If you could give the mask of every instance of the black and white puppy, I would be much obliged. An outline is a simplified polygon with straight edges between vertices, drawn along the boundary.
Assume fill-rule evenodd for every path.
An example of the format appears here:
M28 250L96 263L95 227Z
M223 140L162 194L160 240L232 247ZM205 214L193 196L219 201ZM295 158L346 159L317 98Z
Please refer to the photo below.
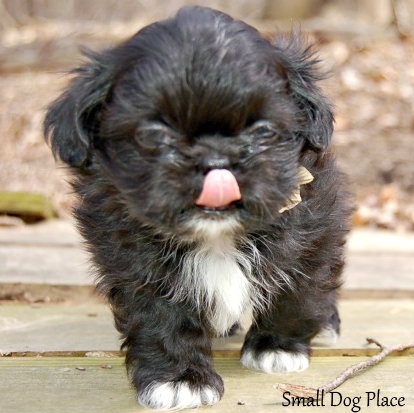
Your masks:
M219 402L224 390L222 378L214 371L210 337L226 333L252 307L254 318L241 352L241 361L246 367L268 373L298 371L308 368L310 340L322 330L340 332L336 301L343 264L343 250L350 212L342 177L328 148L333 128L333 115L328 101L316 84L320 77L309 47L304 46L299 35L277 36L271 42L253 28L218 11L200 7L182 8L174 18L150 25L119 46L97 53L87 52L90 62L75 70L70 86L50 107L45 120L45 133L55 156L70 166L79 200L74 213L96 269L98 286L107 296L127 353L126 363L141 404L155 408L190 408Z

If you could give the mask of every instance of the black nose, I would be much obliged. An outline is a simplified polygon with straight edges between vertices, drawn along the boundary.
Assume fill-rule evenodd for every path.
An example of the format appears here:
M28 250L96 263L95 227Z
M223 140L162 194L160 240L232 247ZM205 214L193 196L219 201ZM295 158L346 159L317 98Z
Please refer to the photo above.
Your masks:
M206 173L211 170L216 169L229 169L231 165L229 164L231 163L229 157L225 155L221 154L211 154L204 157L201 165L205 172Z

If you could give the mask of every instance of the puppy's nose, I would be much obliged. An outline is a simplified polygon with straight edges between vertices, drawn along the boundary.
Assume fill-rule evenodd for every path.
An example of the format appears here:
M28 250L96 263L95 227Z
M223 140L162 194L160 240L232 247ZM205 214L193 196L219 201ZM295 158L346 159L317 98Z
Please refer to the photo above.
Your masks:
M232 172L226 169L213 169L207 173L204 179L202 191L200 195L196 201L196 205L211 208L224 208L228 206L233 202L241 199L240 189L236 179Z
M206 156L205 156L202 163L202 167L203 167L205 171L208 171L216 169L228 169L230 166L230 161L228 156L220 154L211 154Z

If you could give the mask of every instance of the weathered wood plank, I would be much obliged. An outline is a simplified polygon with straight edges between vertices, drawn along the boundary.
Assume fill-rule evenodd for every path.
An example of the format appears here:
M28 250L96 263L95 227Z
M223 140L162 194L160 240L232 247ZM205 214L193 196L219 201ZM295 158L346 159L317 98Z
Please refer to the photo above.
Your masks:
M4 228L0 227L0 244L39 245L66 245L78 246L82 239L77 232L73 221L60 219L42 221L34 225L28 225L11 228ZM411 255L414 254L414 233L410 232L399 232L366 228L356 228L349 234L347 246L350 253L402 253Z
M26 306L22 305L0 306L0 350L4 353L15 351L23 352L30 351L48 352L61 351L90 351L119 350L120 344L118 334L113 325L112 316L107 305L91 305L67 306L52 305L38 306Z
M38 246L30 246L12 245L8 246L0 245L0 283L46 284L55 285L91 285L93 282L93 278L88 270L87 258L85 253L77 248Z
M65 285L89 285L93 284L93 278L88 270L88 257L82 248L80 238L76 231L72 222L56 220L40 224L13 228L0 228L0 284L20 283L27 284ZM344 286L345 290L350 289L382 290L383 291L394 290L405 292L408 297L414 290L414 234L398 234L390 232L363 230L358 229L352 232L349 239L348 264L344 273L345 282Z
M68 220L55 219L51 220L43 221L33 225L27 225L8 228L4 228L0 227L0 244L5 245L24 245L28 246L35 245L42 245L59 247L60 246L66 246L79 247L81 242L81 238L76 230L74 222Z
M344 289L388 290L414 291L414 253L409 254L394 252L382 252L378 253L374 252L372 253L349 253L347 264L344 274L345 283L344 284Z
M38 306L22 305L0 305L0 349L3 353L16 352L59 352L118 351L120 343L117 332L113 326L112 316L108 307L103 304L71 305L55 305ZM377 350L366 344L365 337L371 336L388 345L414 341L414 299L401 299L399 300L340 300L339 307L342 320L342 334L338 341L330 346L323 346L319 343L314 343L314 356L349 354L358 355L371 354ZM229 355L237 355L241 347L246 329L232 337L214 339L214 350ZM249 323L249 317L244 322L247 329Z
M89 271L87 254L80 248L62 246L32 245L0 245L0 284L13 283L57 285L93 285L93 277ZM408 296L410 291L414 291L414 255L391 253L350 253L344 275L344 289L391 290L406 291Z
M136 404L134 391L129 387L122 358L2 358L0 362L0 412L5 413L90 413L125 413L150 412ZM308 370L298 373L268 375L248 370L241 366L237 359L215 359L216 370L222 375L226 390L221 403L204 410L213 413L220 412L233 413L259 413L276 412L287 413L295 410L292 405L282 406L287 403L280 392L274 389L275 383L292 383L316 387L330 381L350 365L364 359L359 357L321 357L314 358ZM324 401L325 407L300 407L300 412L325 412L350 413L353 403L361 408L361 412L411 412L414 408L414 377L412 373L414 366L414 357L391 357L369 370L354 377L346 382L331 395L326 395ZM404 406L396 407L378 407L375 399L370 401L368 407L367 392L372 392L371 396L376 395L380 390L380 404L383 397L399 399ZM351 405L344 406L345 399Z

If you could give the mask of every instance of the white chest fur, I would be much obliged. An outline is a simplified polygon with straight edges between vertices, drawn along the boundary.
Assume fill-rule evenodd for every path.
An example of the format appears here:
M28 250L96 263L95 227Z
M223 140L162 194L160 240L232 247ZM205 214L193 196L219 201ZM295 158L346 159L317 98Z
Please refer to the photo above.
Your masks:
M245 310L252 305L260 305L260 298L256 288L257 281L253 276L253 266L257 264L258 253L246 254L237 249L235 245L234 237L229 229L233 223L226 221L220 225L196 225L195 237L198 241L195 248L187 254L183 262L183 272L179 295L190 294L199 310L204 310L209 317L211 326L220 334L224 334L234 323L240 320Z

